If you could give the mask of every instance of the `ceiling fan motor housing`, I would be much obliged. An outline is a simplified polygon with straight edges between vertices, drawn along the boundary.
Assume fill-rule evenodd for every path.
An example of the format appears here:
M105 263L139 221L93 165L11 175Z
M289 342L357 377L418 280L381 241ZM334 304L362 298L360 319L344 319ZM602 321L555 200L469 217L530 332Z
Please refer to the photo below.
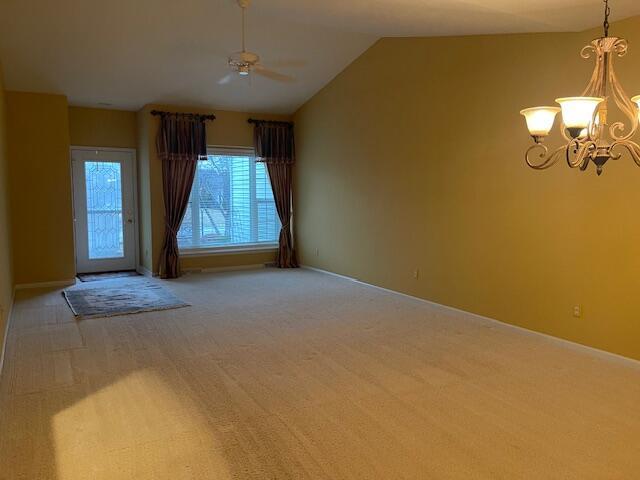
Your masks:
M228 63L230 66L238 71L243 70L243 71L249 69L254 66L259 62L259 57L256 53L249 52L243 51L245 52L237 52L231 55L228 59Z

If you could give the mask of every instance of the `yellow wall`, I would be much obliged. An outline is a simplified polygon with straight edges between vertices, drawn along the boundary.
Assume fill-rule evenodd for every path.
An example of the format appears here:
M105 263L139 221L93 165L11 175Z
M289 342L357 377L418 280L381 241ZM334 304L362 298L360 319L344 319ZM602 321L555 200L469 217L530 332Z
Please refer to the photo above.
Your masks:
M161 163L157 155L155 140L159 126L159 117L151 116L150 111L154 109L181 112L212 113L211 111L196 108L161 105L147 105L138 114L138 132L139 182L148 182L149 191L144 191L145 185L140 185L139 192L141 208L141 248L140 257L145 267L157 274L164 233L164 208ZM216 120L207 124L207 145L226 146L253 146L253 126L246 121L251 117L263 119L288 120L288 116L215 110ZM275 260L275 251L269 252L182 257L182 268L214 268L268 263ZM149 204L151 213L149 218L142 211Z
M77 146L111 147L126 148L136 148L137 144L136 125L136 113L129 111L76 107L69 107L69 125L70 141L72 145Z
M0 63L0 354L1 354L7 320L12 299L13 283L12 271L11 250L10 225L8 168L5 102L5 93L3 79L2 65Z
M149 272L153 272L152 257L153 248L152 241L151 190L150 149L153 147L149 133L150 129L150 116L149 109L145 107L136 114L137 132L137 160L138 200L139 238L139 262Z
M159 120L148 113L153 107L180 111L192 111L188 108L164 106L147 106L138 113L134 112L76 107L68 107L65 96L11 92L7 94L10 168L14 250L14 279L16 284L24 284L73 279L75 272L72 214L72 190L69 156L69 145L107 147L136 148L138 160L138 187L140 226L140 263L149 270L157 271L158 260L164 229L164 211L160 162L156 154L155 141ZM233 112L216 112L219 120L209 125L208 135L209 143L219 145L252 146L252 128L246 121L252 114ZM274 260L274 252L262 252L256 254L222 255L184 258L184 268L211 268L263 263ZM280 116L253 115L262 118L289 118Z
M295 177L297 243L303 263L347 275L368 282L542 332L640 359L640 295L636 292L640 267L640 170L629 158L607 165L601 178L592 171L580 172L561 164L541 173L524 165L523 155L530 142L519 109L552 102L556 97L582 94L593 65L578 56L581 47L600 32L594 31L572 34L539 34L441 38L392 38L380 40L307 103L295 115L298 158ZM614 24L611 32L630 39L630 54L616 61L618 72L630 95L640 94L640 17ZM572 317L573 305L583 305L583 318ZM558 132L551 144L560 145Z
M72 201L69 150L69 136L68 107L66 97L58 95L8 92L6 96L7 103L8 147L14 278L16 284L56 281L73 279L75 275L72 212Z
M14 277L17 284L25 284L72 279L75 275L72 211L72 189L69 154L69 145L132 148L136 148L136 112L74 107L68 107L66 96L16 92L9 92L7 97L9 140L9 148L13 234Z

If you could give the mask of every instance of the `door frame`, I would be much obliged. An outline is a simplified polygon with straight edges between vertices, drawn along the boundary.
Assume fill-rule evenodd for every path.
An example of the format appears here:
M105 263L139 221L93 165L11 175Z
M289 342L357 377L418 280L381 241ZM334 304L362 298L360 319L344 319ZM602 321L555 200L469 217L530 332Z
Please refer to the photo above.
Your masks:
M138 184L137 173L137 152L135 148L106 147L82 146L71 145L69 151L69 164L71 184L72 200L73 231L74 253L74 271L77 276L77 251L76 246L77 242L76 235L76 227L75 220L76 216L75 207L75 194L73 170L73 151L79 151L108 152L121 152L130 153L132 157L133 208L134 226L134 254L135 270L140 274L139 251L139 238L140 234L139 217Z

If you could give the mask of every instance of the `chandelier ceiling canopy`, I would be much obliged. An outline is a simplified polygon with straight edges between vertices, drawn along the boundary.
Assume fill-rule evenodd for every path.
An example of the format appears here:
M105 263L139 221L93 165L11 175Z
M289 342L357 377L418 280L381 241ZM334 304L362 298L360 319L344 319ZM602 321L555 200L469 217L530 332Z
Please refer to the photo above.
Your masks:
M640 167L640 146L631 140L638 129L640 118L640 95L629 98L619 82L615 73L613 63L614 57L623 57L627 52L628 45L625 39L609 36L609 17L610 11L608 0L604 0L604 35L594 40L582 49L581 56L586 59L593 57L595 61L594 71L588 84L581 96L555 99L559 107L549 106L526 108L520 112L525 118L528 130L535 143L527 151L525 155L526 162L531 168L539 170L549 168L562 158L566 159L569 167L586 170L590 162L594 163L598 176L602 173L603 167L608 160L617 160L626 152ZM565 142L562 146L551 152L543 142L551 131L558 113L562 113L560 130ZM611 111L609 107L615 107L616 111Z

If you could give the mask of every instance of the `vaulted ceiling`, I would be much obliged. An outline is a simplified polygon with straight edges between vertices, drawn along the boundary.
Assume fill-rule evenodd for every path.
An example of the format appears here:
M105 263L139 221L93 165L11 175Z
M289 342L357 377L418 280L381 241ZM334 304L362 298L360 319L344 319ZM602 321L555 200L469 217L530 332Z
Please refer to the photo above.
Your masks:
M217 81L228 73L226 56L240 49L240 10L233 0L0 0L0 58L4 66L6 87L11 90L62 93L75 105L102 106L135 110L148 103L162 103L214 107L223 109L291 113L382 36L422 36L583 30L601 23L602 4L597 0L292 0L254 0L247 13L247 48L259 54L266 65L295 77L295 82L284 84L256 76L218 86ZM636 0L611 0L614 19L640 14L640 2Z

